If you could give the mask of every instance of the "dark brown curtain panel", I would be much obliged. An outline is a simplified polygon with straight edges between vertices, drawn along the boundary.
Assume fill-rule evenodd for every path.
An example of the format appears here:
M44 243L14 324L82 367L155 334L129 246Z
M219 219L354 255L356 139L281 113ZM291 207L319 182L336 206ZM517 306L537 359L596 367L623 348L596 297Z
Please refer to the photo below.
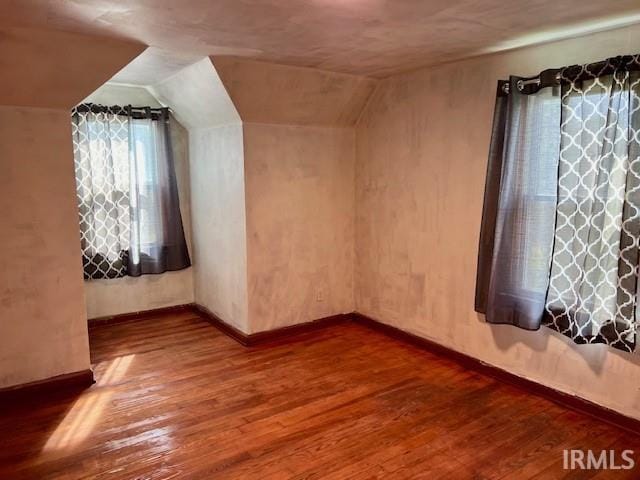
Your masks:
M640 246L640 58L636 55L615 57L602 62L544 71L537 77L527 79L514 77L499 84L488 165L478 261L475 307L491 323L505 323L532 330L545 325L568 336L577 343L604 343L621 350L634 351L637 327L639 250Z

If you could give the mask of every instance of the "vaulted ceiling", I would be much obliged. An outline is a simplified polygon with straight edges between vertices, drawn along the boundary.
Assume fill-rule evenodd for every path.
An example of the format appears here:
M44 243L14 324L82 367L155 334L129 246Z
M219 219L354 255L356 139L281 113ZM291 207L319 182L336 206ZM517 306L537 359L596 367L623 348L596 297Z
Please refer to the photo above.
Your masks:
M0 24L32 26L128 38L156 47L191 55L229 55L355 74L382 77L392 73L494 51L640 22L640 3L635 0L266 0L4 0L0 6Z

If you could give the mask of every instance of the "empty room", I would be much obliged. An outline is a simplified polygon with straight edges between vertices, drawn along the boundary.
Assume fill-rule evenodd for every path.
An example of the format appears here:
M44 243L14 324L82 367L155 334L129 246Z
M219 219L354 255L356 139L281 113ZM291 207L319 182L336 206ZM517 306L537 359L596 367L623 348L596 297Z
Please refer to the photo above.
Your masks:
M0 480L95 479L640 479L640 219L640 3L636 0L515 0L0 0Z

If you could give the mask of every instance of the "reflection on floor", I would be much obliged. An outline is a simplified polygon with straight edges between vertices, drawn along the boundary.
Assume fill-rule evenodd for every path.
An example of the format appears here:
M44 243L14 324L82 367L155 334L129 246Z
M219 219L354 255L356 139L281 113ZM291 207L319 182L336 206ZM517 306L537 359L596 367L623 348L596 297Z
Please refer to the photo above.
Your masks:
M453 363L354 324L339 325L297 337L294 341L246 350L190 311L92 328L91 332L92 354L97 383L82 393L66 392L5 408L0 413L0 479L19 479L246 478L257 479L320 478L324 479L407 478L495 478L596 478L638 478L638 471L566 471L563 467L563 449L634 450L640 464L640 438L463 368Z
M109 401L113 393L110 389L105 388L80 396L49 438L43 450L60 449L76 445L86 438L91 432L100 418L105 406ZM105 387L118 383L124 376L136 354L132 354L117 357L112 360L105 362L106 370L103 365L97 365L96 369L104 370L97 382L97 386Z

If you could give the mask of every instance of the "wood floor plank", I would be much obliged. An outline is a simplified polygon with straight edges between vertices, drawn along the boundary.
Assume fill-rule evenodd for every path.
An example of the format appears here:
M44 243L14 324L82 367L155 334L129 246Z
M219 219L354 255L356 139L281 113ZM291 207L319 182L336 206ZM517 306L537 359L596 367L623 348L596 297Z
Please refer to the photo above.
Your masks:
M535 396L357 324L347 323L301 334L290 341L247 349L219 332L196 313L183 310L110 325L95 326L90 329L92 360L97 384L82 392L58 392L48 397L3 407L0 418L0 478L15 479L242 479L345 479L394 478L403 479L638 478L640 470L608 471L563 471L562 458L564 448L634 450L640 464L640 438Z

